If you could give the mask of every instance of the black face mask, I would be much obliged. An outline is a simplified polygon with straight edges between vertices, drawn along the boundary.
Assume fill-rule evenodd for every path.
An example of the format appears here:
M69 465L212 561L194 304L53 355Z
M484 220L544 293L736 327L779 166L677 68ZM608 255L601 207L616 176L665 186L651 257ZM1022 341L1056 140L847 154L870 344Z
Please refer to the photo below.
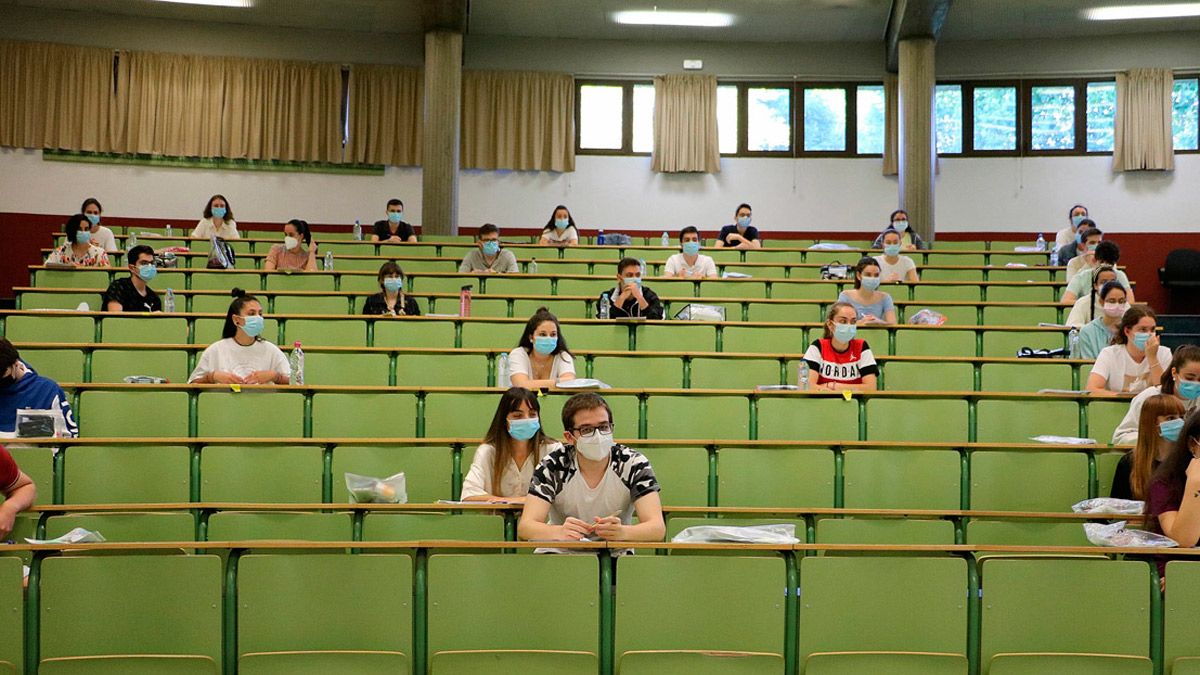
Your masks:
M16 383L17 379L14 375L4 375L0 377L0 389L5 389L11 386Z

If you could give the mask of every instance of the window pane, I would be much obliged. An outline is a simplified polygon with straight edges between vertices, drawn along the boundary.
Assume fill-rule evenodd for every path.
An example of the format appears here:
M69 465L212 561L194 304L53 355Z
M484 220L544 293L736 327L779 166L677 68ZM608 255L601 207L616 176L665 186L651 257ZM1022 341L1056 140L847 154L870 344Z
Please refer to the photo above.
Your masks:
M937 153L942 154L958 154L963 152L963 123L962 90L960 85L937 85L935 92L935 104Z
M1031 116L1032 120L1031 147L1035 150L1070 150L1075 148L1075 88L1071 86L1033 86L1031 90Z
M1016 126L1017 96L1015 87L981 87L974 90L973 104L974 120L973 138L975 150L1016 150Z
M580 90L580 149L597 149L620 150L623 144L623 88L618 85L581 85Z
M717 105L719 152L723 154L736 154L738 149L738 114L737 95L738 91L736 84L717 87Z
M1198 145L1198 125L1200 125L1200 108L1198 102L1198 92L1200 80L1196 79L1176 80L1173 89L1173 134L1175 150L1195 150L1200 149Z
M886 111L883 85L857 86L857 153L862 154L879 154L883 153L884 141L885 117Z
M809 151L844 151L846 147L846 90L841 88L828 88L824 89L804 89L804 150Z
M655 100L655 90L653 85L641 84L633 86L633 105L632 122L633 128L632 151L636 153L649 153L653 151L654 104Z
M787 151L791 149L791 112L790 89L782 88L749 88L747 92L747 111L748 151Z
M1111 152L1113 148L1114 123L1116 102L1115 82L1093 82L1087 84L1087 106L1086 110L1087 126L1087 152Z

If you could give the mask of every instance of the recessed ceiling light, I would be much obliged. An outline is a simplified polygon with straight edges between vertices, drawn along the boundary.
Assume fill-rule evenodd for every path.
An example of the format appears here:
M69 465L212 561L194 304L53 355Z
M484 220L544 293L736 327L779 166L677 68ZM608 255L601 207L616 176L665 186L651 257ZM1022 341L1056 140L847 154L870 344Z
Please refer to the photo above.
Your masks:
M1084 18L1099 21L1191 17L1200 16L1200 2L1186 3L1158 4L1150 5L1123 5L1093 8L1081 12Z
M255 0L156 0L159 2L164 2L180 4L201 5L223 7L248 8L253 7Z
M717 12L664 11L651 10L647 11L619 11L614 13L613 18L617 23L635 25L687 26L692 27L726 27L732 25L734 17L730 14Z

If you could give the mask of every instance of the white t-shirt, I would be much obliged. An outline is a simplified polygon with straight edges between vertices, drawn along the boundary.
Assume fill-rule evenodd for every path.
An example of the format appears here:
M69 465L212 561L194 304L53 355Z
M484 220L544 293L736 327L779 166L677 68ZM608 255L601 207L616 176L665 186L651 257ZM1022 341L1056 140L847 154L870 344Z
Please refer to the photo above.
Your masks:
M540 379L533 376L530 356L523 347L518 347L509 352L508 364L510 379L514 375L519 373L525 375L531 379ZM564 350L553 358L550 378L556 381L563 375L568 373L575 374L575 369L573 363L573 357Z
M694 265L688 265L683 253L676 253L669 257L666 263L665 272L666 276L675 277L681 271L685 272L685 276L691 278L705 278L718 276L717 268L713 258L699 253Z
M543 230L542 236L550 242L556 243L577 242L579 238L577 230L574 226L569 226L561 231L556 228L552 228L548 230Z
M239 239L240 235L237 230L236 222L232 220L226 220L222 222L220 226L216 226L212 219L200 219L191 234L191 238L208 238L214 234L220 238L228 240L233 239Z
M1078 298L1074 304L1069 314L1065 324L1072 327L1081 328L1095 318L1103 317L1103 303L1097 294L1094 310L1094 315L1089 315L1089 308L1088 306L1091 301L1092 295L1089 293Z
M647 494L661 490L648 459L640 453L623 445L615 444L611 450L609 464L599 484L594 488L589 487L578 467L573 446L561 447L549 453L534 470L528 493L530 497L540 498L550 504L549 524L561 525L569 515L591 524L595 518L604 518L617 514L624 525L632 524L633 503Z
M898 256L898 261L894 264L887 262L886 256L880 255L874 258L879 264L881 269L880 274L880 279L890 279L894 277L902 280L906 280L908 272L916 270L916 264L909 256Z
M1069 283L1081 272L1086 269L1091 269L1097 266L1093 256L1090 261L1088 254L1077 255L1068 262L1066 268L1066 281Z
M290 376L290 366L287 358L277 346L264 340L257 340L250 346L239 345L233 337L221 339L204 350L196 367L189 378L189 383L194 382L214 372L221 371L231 372L241 377L245 377L257 371L270 370L285 376Z
M113 253L119 250L112 230L102 225L93 226L92 233L91 242L103 248L106 252Z
M1092 368L1091 373L1103 376L1106 380L1105 389L1120 393L1139 393L1154 384L1150 379L1151 363L1149 354L1140 364L1135 362L1129 354L1125 345L1109 345L1102 350ZM1158 362L1164 370L1169 368L1172 358L1171 350L1164 346L1160 346L1156 355Z
M1111 441L1115 445L1129 445L1136 444L1139 429L1141 410L1146 400L1162 393L1161 386L1155 385L1144 390L1132 399L1129 410L1121 422L1114 431ZM1200 398L1185 402L1185 407L1189 414L1200 407Z
M1058 250L1064 246L1075 241L1075 236L1076 232L1074 226L1067 226L1057 232L1056 235L1054 245L1054 250Z
M511 458L505 467L497 487L492 473L496 450L492 444L482 443L476 450L468 473L463 482L461 498L478 497L486 495L494 495L500 497L524 497L528 492L534 469L548 453L563 446L556 441L552 441L542 445L536 454L530 454L519 468Z

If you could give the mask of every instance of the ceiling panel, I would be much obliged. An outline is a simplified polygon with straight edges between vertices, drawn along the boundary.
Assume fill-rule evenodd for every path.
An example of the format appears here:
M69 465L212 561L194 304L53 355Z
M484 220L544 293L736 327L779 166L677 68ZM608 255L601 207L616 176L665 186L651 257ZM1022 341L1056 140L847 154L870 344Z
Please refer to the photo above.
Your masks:
M1111 21L1092 21L1082 18L1081 11L1092 8L1116 5L1144 5L1168 3L1172 0L954 0L941 37L945 41L960 41L984 39L1065 38L1145 33L1150 32L1200 30L1200 18Z

